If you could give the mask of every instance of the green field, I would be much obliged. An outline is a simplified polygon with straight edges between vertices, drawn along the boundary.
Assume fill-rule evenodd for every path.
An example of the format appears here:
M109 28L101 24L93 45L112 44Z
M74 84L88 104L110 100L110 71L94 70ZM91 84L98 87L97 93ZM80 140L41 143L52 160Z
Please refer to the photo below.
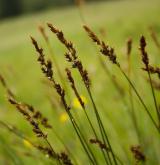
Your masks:
M65 48L49 30L46 25L48 21L63 31L66 37L73 42L77 50L79 57L88 71L92 84L92 91L95 101L103 120L115 153L124 163L129 165L136 163L129 147L139 144L129 113L130 109L130 105L128 93L128 84L117 68L104 58L104 60L111 74L115 76L118 83L122 86L125 93L124 99L120 96L109 77L106 75L97 58L99 53L97 47L92 43L82 27L83 24L80 18L78 9L75 7L69 7L50 10L52 9L33 15L27 15L12 19L5 20L0 23L0 72L5 78L9 87L17 97L17 100L31 104L45 115L53 125L55 131L62 139L76 159L79 164L89 164L77 137L71 125L70 121L61 122L60 117L64 110L60 106L58 109L51 105L51 100L57 101L59 99L53 89L48 85L45 77L41 72L40 67L37 61L37 55L31 42L30 36L34 36L43 48L47 57L52 58L46 48L46 44L38 30L39 25L45 26L47 34L49 37L54 54L54 58L58 61L61 70L66 78L64 67L70 67L64 58ZM155 108L149 84L146 81L147 74L140 69L143 67L139 50L139 39L142 34L145 36L148 44L147 50L149 54L151 64L158 66L160 58L160 52L155 45L150 35L149 26L153 27L158 37L160 36L160 17L159 13L160 9L160 0L150 0L125 0L123 1L105 2L86 4L83 9L83 11L87 24L104 40L115 48L118 58L124 71L127 71L126 42L130 36L133 40L133 50L131 55L132 75L132 80L153 116L156 120ZM15 165L42 164L52 164L46 155L45 157L31 146L24 145L23 141L7 130L0 126L1 130L0 137L0 164L4 165L17 164ZM142 145L146 158L146 165L156 165L160 164L160 145L159 136L136 96L134 95L135 108L138 124L141 134ZM8 103L6 92L0 84L0 119L15 126L34 142L38 142L31 130L30 126L16 110L13 106ZM92 105L78 73L74 70L74 75L76 78L76 84L80 93L87 99L86 108L94 124L97 125L93 111ZM82 110L73 106L72 110L80 124L80 128L83 130L87 137L92 138L92 132L85 126L86 119ZM57 138L52 130L46 130L50 141L57 151L62 151L64 147ZM99 159L99 165L104 164L103 159L97 148L92 147ZM75 96L71 89L70 92L71 99L68 101L71 106ZM105 28L106 36L102 37L99 30ZM160 95L156 91L157 101L160 101ZM128 104L124 105L122 100ZM63 80L67 83L67 78Z

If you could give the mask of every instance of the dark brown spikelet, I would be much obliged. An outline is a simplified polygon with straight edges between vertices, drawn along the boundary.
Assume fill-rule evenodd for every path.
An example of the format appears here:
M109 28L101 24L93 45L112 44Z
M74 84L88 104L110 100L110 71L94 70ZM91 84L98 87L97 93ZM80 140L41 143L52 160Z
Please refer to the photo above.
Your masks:
M55 82L54 86L57 92L61 99L61 101L66 111L69 111L70 109L70 108L67 104L65 97L65 91L61 86L60 84L56 83Z
M108 56L109 60L113 63L119 65L117 61L117 59L114 49L105 44L105 42L100 40L96 35L88 26L84 25L83 27L88 34L90 38L91 38L93 42L97 44L99 47L100 45L100 51L104 56Z
M41 64L41 65L45 65L45 61L43 51L43 49L39 47L38 42L32 37L30 37L32 41L32 43L34 46L38 54L39 55L38 60Z
M26 109L26 108L27 107L22 104L18 102L14 99L10 97L9 96L8 100L11 104L15 106L19 113L20 113L25 117L26 121L28 121L32 127L33 132L35 133L37 137L41 137L45 138L48 136L44 134L40 128L39 125L33 118Z
M127 41L127 52L128 58L130 56L132 48L132 39L130 37Z
M84 25L83 27L88 34L89 36L93 41L94 42L98 44L96 45L101 45L101 42L97 36L88 26Z
M65 98L65 92L64 90L59 83L56 83L55 78L54 80L53 73L52 63L49 59L46 63L45 56L43 53L43 49L39 47L37 41L32 37L31 36L32 42L35 48L39 55L38 60L39 64L40 62L41 68L41 69L44 74L49 80L53 85L61 99L62 102L64 106L67 111L71 109L70 108L67 104ZM52 30L52 31L57 32L58 30L53 27Z
M69 160L69 156L64 152L60 152L62 153L58 154L59 161L60 159L62 161L64 165L73 165L70 159Z
M82 107L83 108L85 109L85 105L80 96L75 85L75 83L70 70L67 68L66 69L67 77L71 85L71 87L73 90L78 100Z
M48 123L48 119L42 115L42 113L34 108L33 106L25 103L22 104L27 107L25 108L30 111L32 115L32 116L36 121L40 121L41 124L46 128L52 128L52 126Z
M47 24L51 31L55 34L56 34L57 37L62 44L66 46L65 47L69 50L68 51L72 53L70 54L73 58L75 61L77 59L76 52L75 47L74 49L73 43L67 40L64 36L63 32L60 30L56 28L50 23Z
M142 161L142 162L146 161L146 158L144 154L142 153L141 148L139 145L137 146L132 146L131 148L131 152L132 152L137 163Z
M87 88L89 88L91 83L90 82L90 81L87 70L85 70L83 66L81 61L79 60L75 61L74 60L73 67L73 68L77 68L81 76L83 81Z
M113 48L110 48L106 45L105 44L103 41L102 48L100 51L103 55L108 56L110 60L111 61L115 64L117 64L117 62L116 58L117 58Z
M72 57L70 52L66 53L65 52L65 57L67 62L73 62L74 60Z
M76 51L74 47L72 42L67 40L64 36L63 32L60 30L59 30L52 25L53 24L48 23L48 26L53 33L56 34L57 37L61 43L65 45L65 46L68 50L69 52L65 54L66 59L67 61L72 63L72 67L75 68L77 68L80 73L81 76L83 81L88 89L90 85L90 79L89 81L88 73L84 68L81 61L78 58L76 54Z
M0 74L0 80L3 86L6 90L9 97L9 101L11 104L15 104L18 105L19 103L19 106L23 107L25 110L32 113L32 115L31 115L34 119L39 120L40 120L42 125L46 128L52 128L52 127L49 123L48 125L48 120L44 117L42 116L44 115L40 114L42 113L34 109L34 107L28 104L24 103L20 103L16 102L15 98L16 98L14 94L12 92L7 85L7 84L2 76ZM27 114L25 112L21 111L23 114L24 112L24 114L27 118Z
M41 68L43 72L46 76L47 77L50 79L52 79L53 75L52 66L52 62L49 60L46 61L48 62L44 63L46 64L41 67Z
M38 28L43 37L48 44L48 36L46 35L44 27L40 25Z
M148 71L152 74L157 74L160 79L160 68L158 67L154 67L150 65L148 65L148 69L146 68L141 68L145 71Z
M100 140L96 139L90 139L90 143L93 144L98 144L98 146L102 149L109 150L106 145L101 142Z
M38 54L38 62L40 63L42 72L43 72L48 79L52 79L53 75L52 64L53 63L49 60L46 61L45 59L45 56L43 52L43 49L39 47L38 42L32 37L31 36L32 43L34 46Z
M35 147L38 149L38 150L52 158L57 158L58 160L58 156L54 153L56 152L53 152L50 148L45 146L46 147L39 145Z
M140 48L139 48L141 52L142 58L142 60L145 65L146 69L148 69L149 62L148 55L145 49L146 45L146 41L144 36L143 35L140 39Z

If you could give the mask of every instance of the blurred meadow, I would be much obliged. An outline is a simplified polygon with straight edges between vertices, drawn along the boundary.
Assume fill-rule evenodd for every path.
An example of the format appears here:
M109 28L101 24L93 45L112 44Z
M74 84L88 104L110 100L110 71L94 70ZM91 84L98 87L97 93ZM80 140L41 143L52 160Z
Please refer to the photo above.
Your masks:
M151 26L154 31L160 40L160 0L134 0L100 1L96 1L83 4L80 11L75 5L59 6L54 8L50 7L34 13L29 13L11 18L4 19L0 20L0 73L6 81L7 85L14 94L19 102L24 102L29 104L46 116L54 129L43 129L48 134L48 138L54 149L58 152L65 150L61 140L62 140L69 150L71 159L79 164L90 164L77 137L68 117L60 103L60 99L51 84L43 74L37 61L37 53L34 48L31 41L30 36L34 37L38 43L44 50L46 58L56 59L63 75L64 81L67 86L66 93L71 98L67 98L67 102L71 107L71 111L77 120L80 128L88 139L94 138L94 136L88 124L84 113L74 93L70 87L65 71L66 67L72 68L66 61L64 56L66 49L58 40L56 36L49 30L46 23L50 23L62 31L67 39L73 43L77 51L77 55L87 70L91 81L91 88L93 96L107 133L115 153L124 164L136 164L156 165L160 164L160 138L158 133L137 97L133 91L134 108L138 127L140 134L140 138L138 138L132 121L130 112L131 108L129 97L129 85L122 73L105 57L102 58L110 73L106 73L99 60L100 53L98 48L91 40L83 28L84 24L88 25L99 37L114 48L123 70L127 73L128 66L127 59L127 50L126 41L131 37L133 42L131 56L131 80L135 86L155 120L157 120L150 84L146 81L147 77L147 73L142 70L143 66L139 49L139 40L142 34L145 36L147 44L147 50L150 62L154 66L159 66L160 54L160 49L158 49L151 35ZM0 164L5 165L23 165L34 164L38 165L47 164L57 164L49 159L47 153L45 156L35 149L29 142L18 137L4 127L0 123ZM31 127L23 117L22 115L18 113L15 107L8 102L6 91L0 83L0 121L13 125L23 134L35 143L44 144L43 140L36 137L32 131ZM98 130L97 124L90 99L81 78L76 70L73 70L74 79L78 90L83 99L86 106L86 110L90 117L94 126ZM137 163L130 149L131 147L140 144L146 157L146 162L141 161ZM54 58L47 48L47 45L38 28L40 26L44 27L54 54ZM98 160L98 164L103 165L105 162L97 146L93 146L92 148ZM113 83L112 78L117 82L124 92L123 98L116 89ZM155 91L157 103L160 103L160 95L158 90ZM61 82L58 76L53 64L54 75L57 81ZM85 19L85 23L80 17L81 13ZM155 75L151 75L154 79L159 80Z

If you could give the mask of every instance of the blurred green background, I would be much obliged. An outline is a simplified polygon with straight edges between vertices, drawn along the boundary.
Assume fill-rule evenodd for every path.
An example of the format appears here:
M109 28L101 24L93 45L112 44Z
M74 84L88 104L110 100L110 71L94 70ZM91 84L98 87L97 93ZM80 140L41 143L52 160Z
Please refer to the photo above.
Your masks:
M110 79L105 73L97 57L99 51L90 40L82 27L83 23L80 17L79 11L72 1L65 1L72 5L60 7L63 1L57 0L59 7L51 6L52 1L30 0L21 0L20 13L30 13L13 18L0 20L0 73L5 77L8 85L15 94L19 101L23 101L33 105L37 109L47 116L56 131L75 156L79 164L88 164L84 153L69 121L61 122L60 118L64 111L62 107L56 108L52 105L52 100L56 100L59 104L59 98L57 99L54 89L46 85L46 79L41 72L39 64L37 62L37 55L30 40L30 36L34 36L43 48L47 57L52 58L47 49L46 43L38 30L39 25L44 26L46 33L49 37L52 49L54 50L54 56L57 60L64 75L64 81L68 83L64 70L66 66L70 67L63 57L66 50L57 39L49 30L46 25L48 21L63 31L66 37L74 43L79 57L88 71L92 84L92 91L98 108L104 122L104 124L116 154L122 159L124 163L129 165L134 164L133 157L130 151L130 146L139 144L128 112L130 105L128 97L128 84L119 71L105 57L103 59L112 75L115 76L118 82L123 88L126 94L124 98L128 104L124 105L122 99L119 95ZM141 61L141 57L138 49L140 35L145 34L147 41L147 51L149 52L150 62L157 66L159 65L160 53L152 39L150 34L149 27L152 26L159 37L160 35L160 0L132 0L110 1L97 1L85 4L82 9L86 22L98 35L115 48L118 58L124 71L127 71L126 42L130 36L133 40L133 49L131 57L132 73L131 79L144 99L154 118L156 118L153 101L149 85L145 80L146 75L141 69L143 65ZM6 130L1 125L0 140L0 164L31 165L35 165L35 161L37 165L50 164L49 159L41 154L32 147L26 146L23 141ZM147 165L156 165L160 160L159 154L160 144L158 135L142 107L134 95L135 101L135 106L138 125L142 135L144 151L147 157ZM28 137L34 142L40 143L36 138L31 130L31 128L21 115L8 102L6 96L6 92L0 84L0 119L17 127ZM93 114L93 109L85 89L77 72L73 71L76 80L76 84L80 92L87 100L87 111L96 126L95 116ZM79 117L80 126L88 137L91 137L91 131L87 128L85 117L81 109L73 107L72 111ZM49 139L57 151L62 151L64 148L52 131L45 130L48 134ZM72 99L68 102L71 106L75 97L71 89L69 91ZM157 100L160 102L160 94L156 91ZM31 12L44 8L45 10L34 13ZM103 163L102 157L97 153L102 165ZM101 31L105 31L105 35L101 35ZM2 17L5 18L13 14ZM8 8L11 1L8 2Z
M0 18L12 17L17 15L21 15L21 14L34 12L42 10L49 8L55 8L64 6L73 5L74 5L75 1L78 1L76 0L0 0ZM102 0L86 0L86 2L95 1L99 2L100 1L104 1ZM108 1L109 0L104 0L106 1Z

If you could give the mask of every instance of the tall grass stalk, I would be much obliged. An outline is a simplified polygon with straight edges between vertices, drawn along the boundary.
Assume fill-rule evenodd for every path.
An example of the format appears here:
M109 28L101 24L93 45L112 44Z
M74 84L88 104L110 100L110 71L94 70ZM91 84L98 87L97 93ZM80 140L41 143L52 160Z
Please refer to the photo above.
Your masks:
M82 146L88 157L90 161L93 165L97 165L97 161L92 151L79 127L71 112L71 109L67 104L65 96L65 91L61 86L60 84L56 82L53 76L53 73L52 62L48 60L47 62L43 53L43 49L39 47L39 46L36 40L32 37L31 36L32 43L35 48L35 49L37 52L39 57L38 58L38 62L40 63L41 69L44 74L53 85L57 93L60 97L62 103L66 112L67 113L75 131L79 139Z
M71 85L71 87L73 90L75 94L75 95L79 101L80 104L86 117L89 124L95 137L97 140L99 139L95 129L90 119L86 110L85 105L83 101L80 96L75 84L71 71L67 68L66 67L66 71L68 79ZM105 154L103 150L103 148L100 148L104 157L106 164L109 165L109 163Z
M136 95L141 103L143 105L144 109L148 115L152 122L155 127L160 134L160 130L159 127L153 118L147 107L142 98L135 87L135 86L131 81L125 72L124 72L119 63L117 60L117 57L115 53L113 48L105 44L105 42L100 40L99 39L96 35L88 26L85 25L83 26L85 30L88 34L90 38L91 38L93 42L97 44L100 48L100 50L101 54L109 58L110 61L117 66L120 71L124 76L128 82L131 86Z
M140 41L140 49L139 47L141 54L142 58L142 62L143 62L145 66L145 70L147 71L148 75L151 88L153 98L156 111L158 119L158 124L160 124L160 115L159 110L158 108L156 99L155 94L153 87L153 86L150 73L149 68L149 60L148 53L146 51L146 41L144 36L141 36Z
M66 91L69 102L71 100L68 90L68 88L64 80L63 73L62 75L61 70L57 61L55 55L54 51L52 47L49 39L45 31L45 28L43 26L39 26L39 30L41 34L44 39L44 40L46 43L48 50L50 54L51 58L56 70L57 70L57 73L61 83Z
M107 147L107 144L111 152L111 155L105 150L107 154L108 158L108 159L110 162L111 165L112 163L110 156L112 156L114 163L117 164L117 161L115 157L115 153L114 155L113 152L111 145L110 145L108 137L106 133L100 117L96 106L93 99L90 89L90 81L88 75L88 73L84 68L81 61L78 58L76 54L76 49L74 47L72 42L67 40L64 36L63 32L60 30L54 27L52 24L48 23L48 26L52 32L56 35L60 42L66 47L69 52L65 54L67 61L72 63L72 67L77 69L82 79L88 93L93 105L94 111L99 129L100 132L103 140L103 142Z

